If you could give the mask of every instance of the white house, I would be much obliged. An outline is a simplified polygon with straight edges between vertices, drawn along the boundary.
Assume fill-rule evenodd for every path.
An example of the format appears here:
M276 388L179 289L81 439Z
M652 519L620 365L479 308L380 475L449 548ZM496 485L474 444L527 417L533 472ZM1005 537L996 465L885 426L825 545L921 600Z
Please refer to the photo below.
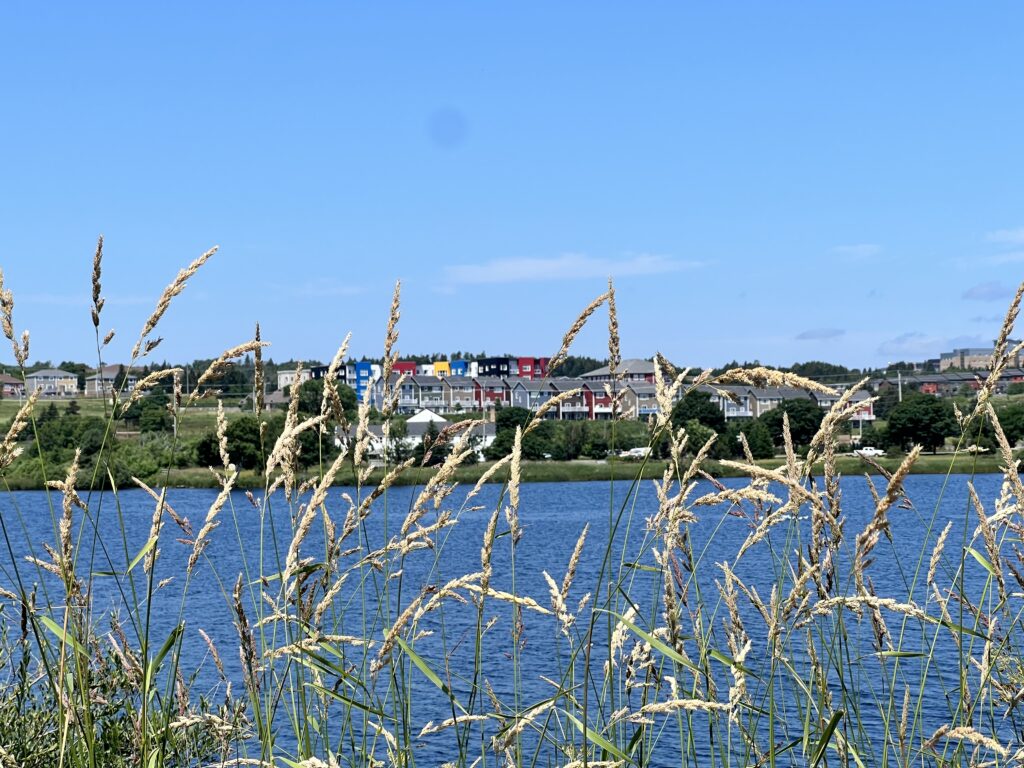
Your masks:
M113 393L118 375L124 366L118 365L107 365L90 376L86 377L85 396L90 397L98 397L109 396ZM131 392L137 383L136 374L127 372L121 392Z
M26 382L29 392L41 388L43 396L70 397L79 395L77 375L60 369L43 369L26 375Z
M282 390L290 386L296 382L296 371L293 367L288 369L279 369L277 375L277 386L278 390ZM311 379L311 373L309 369L304 368L299 372L298 383L301 384Z

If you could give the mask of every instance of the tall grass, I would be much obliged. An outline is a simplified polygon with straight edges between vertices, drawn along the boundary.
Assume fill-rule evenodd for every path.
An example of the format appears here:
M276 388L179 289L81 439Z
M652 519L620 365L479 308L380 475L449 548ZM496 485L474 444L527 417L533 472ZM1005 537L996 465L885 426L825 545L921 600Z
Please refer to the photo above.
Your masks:
M823 389L820 384L770 370L676 371L656 357L657 415L651 419L652 444L668 436L672 453L656 481L608 482L605 502L587 522L553 541L531 535L532 510L521 481L523 444L545 412L517 432L511 453L469 489L458 487L458 469L473 451L470 421L444 431L445 460L412 492L397 487L413 461L374 469L367 458L369 403L360 404L351 442L336 451L333 427L346 419L329 375L320 414L303 420L293 399L281 437L263 445L266 468L259 493L235 490L239 475L228 451L224 413L219 412L220 466L210 468L219 489L195 525L180 513L180 495L164 486L119 488L102 463L119 413L138 395L115 391L104 448L87 477L77 467L46 467L47 494L8 494L1 522L0 766L480 766L1013 765L1022 762L1024 556L1020 546L1024 484L990 401L998 376L1019 350L1007 348L1022 293L1017 292L973 411L959 414L964 446L987 419L996 430L1004 476L998 497L983 500L972 481L950 476L947 483L968 483L962 518L945 524L941 498L918 510L903 489L917 449L876 489L868 516L847 513L836 463L837 434L863 404L843 395L827 415L806 457L798 457L785 425L786 463L766 470L751 459L727 464L749 481L724 485L705 471L712 442L697 446L669 420L673 401L698 386L742 383ZM163 314L211 256L210 250L168 285L132 350L135 366L160 344L153 335ZM397 285L385 332L383 416L394 416L400 386L389 375L398 356L400 301ZM609 356L614 371L620 352L612 286L573 323L553 361L563 360L580 328L604 306L609 312ZM35 451L32 396L0 445L0 472L22 451ZM16 333L13 295L0 283L0 324L22 368L28 358L28 336ZM113 335L102 334L102 240L93 261L93 315L98 363ZM243 354L254 353L259 377L264 343L257 328L253 340L225 351L199 380L208 382ZM195 404L173 369L147 381L171 380L175 423ZM918 521L912 542L896 541L890 521L894 509ZM299 451L319 450L319 470L311 481L297 472ZM143 493L149 508L144 537L130 513ZM42 515L50 520L47 541L33 540ZM356 482L343 492L332 484L343 474ZM558 509L557 485L542 504ZM347 338L331 366L346 356Z

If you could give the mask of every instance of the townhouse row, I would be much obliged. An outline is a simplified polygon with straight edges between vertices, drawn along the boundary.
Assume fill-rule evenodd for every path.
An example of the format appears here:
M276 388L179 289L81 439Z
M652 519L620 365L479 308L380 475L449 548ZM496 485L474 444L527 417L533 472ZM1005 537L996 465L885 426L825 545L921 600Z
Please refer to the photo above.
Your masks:
M437 361L425 363L398 360L392 369L395 374L433 379L466 378L511 378L532 381L543 379L548 375L549 357L516 357L507 356L465 360ZM368 388L381 379L383 373L381 364L370 361L359 361L343 365L337 371L337 379L352 388L361 402ZM629 359L621 362L616 371L616 379L628 382L654 382L654 363L648 360ZM300 370L279 370L277 376L277 390L284 390L297 382L301 384L308 380L322 378L328 374L330 366L322 365ZM581 378L593 383L612 381L611 370L606 366L583 374Z
M613 417L612 396L607 382L576 378L553 378L545 380L532 380L515 377L471 377L453 376L441 379L430 376L392 374L389 387L397 396L397 411L404 414L415 414L425 409L442 414L489 410L498 407L520 407L536 412L551 399L573 390L580 390L549 409L547 418L562 420L605 420ZM739 386L713 388L700 387L722 411L727 420L757 418L775 408L784 400L809 399L826 411L838 400L838 396L827 396L793 388L762 388ZM650 382L635 379L618 384L619 410L627 418L644 419L657 412L656 386ZM853 395L853 403L864 403L854 414L853 424L874 422L875 416L870 396L861 390ZM370 386L368 397L372 405L379 408L384 400L384 381L379 379Z

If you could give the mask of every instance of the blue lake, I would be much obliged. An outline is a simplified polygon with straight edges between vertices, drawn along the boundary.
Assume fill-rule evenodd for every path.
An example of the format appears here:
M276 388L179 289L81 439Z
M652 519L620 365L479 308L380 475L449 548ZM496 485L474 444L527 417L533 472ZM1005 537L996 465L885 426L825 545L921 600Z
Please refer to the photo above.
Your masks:
M622 613L632 600L645 627L663 626L660 582L645 521L656 513L659 504L651 483L621 483L528 483L521 488L520 521L524 533L515 551L514 581L510 536L498 536L493 553L493 588L533 597L542 607L551 607L545 570L560 584L576 540L586 524L591 527L568 602L571 611L586 592L593 594L574 631L586 628L593 604ZM218 647L237 693L242 692L237 633L233 624L230 593L240 572L244 575L250 620L272 612L259 598L258 574L278 574L292 536L293 512L280 492L272 497L263 518L242 492L235 492L181 600L190 545L175 540L182 534L169 520L164 524L154 578L174 580L154 595L150 615L157 646L182 619L186 623L182 664L186 673L196 672L195 689L221 695L222 688L197 629L204 629ZM440 508L457 514L458 524L433 535L434 548L411 552L402 563L403 573L387 582L388 617L374 618L373 610L386 573L367 566L353 572L328 614L334 634L360 634L367 625L377 641L402 609L423 590L479 570L481 545L489 516L499 504L500 486L490 485L466 507L466 488L457 488ZM967 545L978 521L969 507L966 476L915 475L905 481L911 504L890 509L891 537L882 537L866 572L877 595L905 601L914 582L914 599L923 605L928 599L923 583L935 538L948 520L954 524L938 581L948 587L962 559L966 518ZM881 713L891 692L900 705L905 685L926 690L920 733L930 734L955 712L957 661L950 634L941 635L924 678L920 658L880 659L872 656L873 629L868 614L861 620L846 610L850 657L859 659L845 680L830 672L833 697L862 696L862 719L848 724L861 743L881 744ZM140 490L90 495L88 520L77 514L79 575L122 572L147 541L155 502ZM0 579L9 590L18 588L12 555L24 587L39 582L40 602L62 603L59 584L24 561L29 553L45 559L42 543L55 543L60 496L41 492L17 492L0 495L0 510L11 549L0 550ZM726 615L715 582L723 579L716 562L732 562L752 523L722 507L700 507L689 532L696 561L684 611L695 612L698 602L726 652L721 622ZM425 615L418 628L434 632L415 641L415 651L445 678L459 703L468 701L478 614L472 602L447 601L444 610ZM553 618L526 609L521 615L518 706L522 709L550 698L568 668L571 647ZM488 599L484 614L497 620L481 641L484 677L506 707L518 701L512 676L514 615L507 603ZM809 524L803 511L745 554L735 569L738 577L768 601L780 556L808 542ZM376 502L363 527L342 548L363 547L342 560L348 566L395 535L419 488L398 487ZM648 759L655 763L704 765L718 745L708 743L706 715L693 719L694 738L681 760L680 733L672 717ZM413 737L423 723L452 717L451 704L408 660L402 668L412 692ZM871 519L875 505L864 478L850 477L841 482L846 547ZM124 600L130 589L129 578L95 574L90 586L98 627L108 629L100 614L119 613L125 622ZM217 491L172 488L166 501L198 530ZM767 678L765 626L747 600L741 597L741 613L753 646L745 666ZM420 739L415 754L422 765L438 765L458 752L453 729ZM596 626L589 705L596 708L610 616L601 613ZM908 621L901 651L927 650L935 634L935 625ZM1000 490L1001 476L983 475L973 481L989 515ZM980 598L987 574L979 561L966 559L965 592ZM327 510L340 530L348 507L341 495L356 489L335 487L328 495ZM284 702L278 714L278 745L287 752L297 741ZM323 559L323 525L318 521L303 545L302 556ZM726 664L713 664L718 700L726 700L732 678ZM801 734L802 722L775 724L775 740L786 743ZM622 588L609 601L599 578L605 562ZM1019 738L1020 726L1012 716L992 726L1005 739ZM283 645L284 625L266 624L266 641ZM568 762L539 746L538 766ZM884 614L895 643L902 621L899 615ZM280 583L272 578L261 586L270 596L279 595ZM854 593L843 568L837 594ZM806 759L794 750L780 764L801 765ZM140 565L131 573L144 596L145 578ZM478 697L475 712L494 711L487 697ZM662 674L671 674L670 666L655 650L654 659ZM766 722L753 725L761 743L767 744ZM576 696L582 701L585 680L578 666ZM797 670L807 670L805 654L789 659ZM702 480L691 499L714 489ZM363 658L355 648L345 663L359 665ZM640 706L640 690L620 705ZM470 755L482 754L481 738L477 736ZM745 480L725 480L726 487L744 487ZM785 708L785 684L775 694ZM765 693L749 680L755 698ZM528 735L523 739L528 749L538 749ZM432 507L423 524L437 519ZM502 516L498 533L508 529ZM683 634L693 630L684 619Z

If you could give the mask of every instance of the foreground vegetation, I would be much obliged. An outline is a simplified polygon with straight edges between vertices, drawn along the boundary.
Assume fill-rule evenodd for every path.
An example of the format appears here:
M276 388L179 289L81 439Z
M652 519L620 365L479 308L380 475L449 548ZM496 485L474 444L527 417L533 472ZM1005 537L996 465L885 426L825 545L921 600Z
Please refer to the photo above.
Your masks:
M297 391L278 424L252 403L259 459L251 468L235 462L224 408L216 408L214 439L207 443L218 493L195 527L171 507L165 485L195 472L178 464L183 425L198 400L181 389L180 370L153 371L149 383L171 382L164 411L171 422L154 488L122 467L115 426L139 396L118 397L109 418L78 432L26 400L0 446L0 468L9 486L19 462L37 461L49 489L53 538L43 546L19 539L47 506L29 509L12 499L0 522L3 538L0 670L0 766L411 766L416 764L601 766L686 765L1017 765L1024 759L1024 727L1016 710L1024 682L1024 580L1018 569L1024 490L1012 446L991 403L995 380L1017 351L1006 343L1019 309L1019 291L997 342L991 373L969 410L955 415L960 450L990 433L1005 481L998 499L981 499L971 486L962 523L939 526L938 507L916 511L921 526L910 560L890 537L889 512L912 507L902 483L914 468L949 457L922 457L920 445L875 469L886 477L865 520L850 524L838 482L847 460L837 452L846 421L862 406L843 396L804 440L784 408L778 416L784 459L758 463L745 432L735 435L742 458L718 458L717 468L750 478L738 488L709 480L718 437L696 418L681 418L673 403L700 385L743 383L828 389L798 376L753 367L692 375L656 360L659 411L650 422L648 446L665 459L588 465L600 477L656 475L657 509L646 519L637 512L637 483L626 493L608 484L605 536L589 538L586 524L561 541L538 541L524 524L523 482L554 465L527 461L527 447L545 429L542 412L514 425L505 455L477 468L477 486L462 496L454 494L473 452L470 422L449 428L424 452L376 470L368 463L370 411L364 403L350 415L329 374L315 413L303 412ZM134 346L133 365L155 349L154 328L212 251L185 268L165 291ZM126 487L141 488L153 500L149 535L140 546L129 546L121 505ZM612 286L573 325L550 364L556 370L580 329L602 307L608 312L610 364L620 357ZM214 624L235 627L229 647L212 639L214 626L196 627L190 596L205 585L224 600ZM449 537L476 518L484 519L472 570L458 570ZM0 324L22 366L28 358L28 337L16 333L12 294L0 285ZM253 339L225 352L199 379L220 376L234 360L251 354L259 377L264 344L257 329ZM744 536L719 563L707 555L727 521L740 521ZM397 355L399 296L397 285L384 344L385 382ZM100 337L102 259L98 248L94 263L93 301L98 357L109 340ZM243 568L233 573L209 549L237 540ZM352 417L353 440L336 454L328 425ZM896 555L900 577L883 580L873 561L886 550ZM389 388L379 417L390 430L398 393ZM547 593L524 592L525 575L542 570ZM399 509L395 486L411 477L420 485ZM495 502L482 503L481 485L490 478L503 482ZM340 478L356 486L350 496L330 492ZM260 489L244 497L232 492L244 482ZM429 700L438 716L421 718ZM608 449L618 446L614 421Z

